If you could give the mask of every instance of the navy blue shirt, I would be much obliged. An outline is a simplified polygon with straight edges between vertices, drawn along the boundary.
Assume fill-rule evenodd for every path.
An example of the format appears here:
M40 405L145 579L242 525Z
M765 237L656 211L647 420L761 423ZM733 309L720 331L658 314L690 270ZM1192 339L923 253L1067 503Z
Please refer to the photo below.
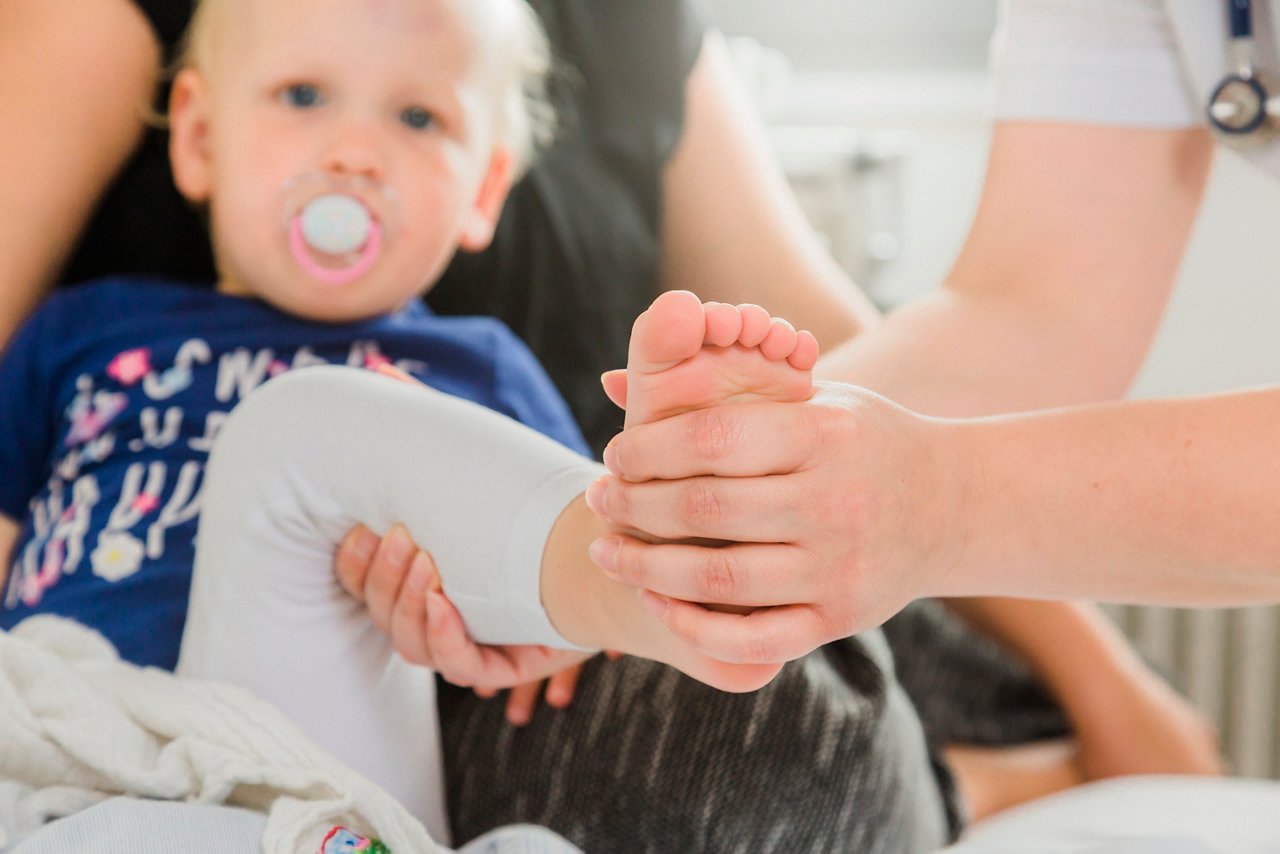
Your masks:
M212 442L230 410L248 393L282 372L321 363L373 368L388 361L435 388L499 411L583 453L587 446L563 401L529 350L500 321L479 317L438 317L417 300L399 313L353 324L317 324L289 316L261 302L164 282L111 278L55 294L18 333L0 361L0 512L21 524L0 609L0 629L40 612L72 617L106 635L128 661L171 669L176 662L187 605L204 466Z

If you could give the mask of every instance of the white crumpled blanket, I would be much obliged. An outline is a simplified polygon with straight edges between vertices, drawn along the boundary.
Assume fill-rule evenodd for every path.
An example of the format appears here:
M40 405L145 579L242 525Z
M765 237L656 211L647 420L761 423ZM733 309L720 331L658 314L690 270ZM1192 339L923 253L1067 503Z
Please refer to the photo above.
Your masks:
M336 823L381 839L395 852L445 852L430 839L424 827L393 798L322 750L271 706L233 685L182 679L153 668L142 669L121 661L105 638L75 623L48 615L29 618L10 633L0 632L0 841L0 845L52 819L65 816L117 795L246 807L268 814L262 849L269 854L317 850L325 833Z

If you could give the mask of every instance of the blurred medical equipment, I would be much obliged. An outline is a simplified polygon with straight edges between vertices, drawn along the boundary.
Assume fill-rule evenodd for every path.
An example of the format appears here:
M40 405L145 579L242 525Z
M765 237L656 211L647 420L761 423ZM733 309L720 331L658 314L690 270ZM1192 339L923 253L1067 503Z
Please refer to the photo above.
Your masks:
M794 94L794 72L785 54L752 38L738 36L727 41L735 69L751 101L766 123L770 146L814 232L835 259L882 309L890 302L877 286L886 267L899 257L902 242L903 222L904 171L912 149L912 135L898 130L856 128L845 123L817 124L790 119L772 120Z

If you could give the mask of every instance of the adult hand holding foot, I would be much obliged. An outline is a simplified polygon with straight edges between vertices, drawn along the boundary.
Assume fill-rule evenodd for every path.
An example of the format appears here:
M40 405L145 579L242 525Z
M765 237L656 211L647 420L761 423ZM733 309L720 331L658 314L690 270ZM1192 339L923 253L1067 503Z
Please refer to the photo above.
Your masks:
M1193 605L1236 605L1280 600L1280 574L1273 569L1280 535L1266 490L1280 473L1273 461L1276 390L1186 400L1119 403L982 419L954 420L921 417L863 390L823 384L808 404L724 407L687 413L623 432L604 454L612 472L587 493L593 506L618 526L653 531L664 536L746 540L728 548L652 544L615 533L592 544L591 556L615 578L652 591L646 599L674 633L718 659L755 662L783 660L880 622L917 596L996 595ZM776 606L744 615L718 613L693 602Z
M819 383L811 400L784 404L761 402L701 409L628 429L613 440L604 455L611 472L588 489L588 504L613 524L670 539L698 538L733 542L719 545L656 545L619 531L592 542L590 557L613 578L646 590L644 601L674 633L713 656L728 661L783 661L797 658L823 643L879 625L915 598L943 593L947 571L959 558L965 540L967 493L972 487L969 460L957 445L946 440L949 422L920 416L864 389L839 383ZM725 613L697 603L752 607L747 614Z

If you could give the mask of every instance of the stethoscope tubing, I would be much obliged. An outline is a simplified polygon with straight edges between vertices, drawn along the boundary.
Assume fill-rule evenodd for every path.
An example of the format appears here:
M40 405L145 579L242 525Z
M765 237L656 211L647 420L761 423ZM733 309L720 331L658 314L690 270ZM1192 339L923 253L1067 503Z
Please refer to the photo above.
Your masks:
M1253 32L1251 6L1251 0L1228 0L1230 29L1232 39L1253 39Z

